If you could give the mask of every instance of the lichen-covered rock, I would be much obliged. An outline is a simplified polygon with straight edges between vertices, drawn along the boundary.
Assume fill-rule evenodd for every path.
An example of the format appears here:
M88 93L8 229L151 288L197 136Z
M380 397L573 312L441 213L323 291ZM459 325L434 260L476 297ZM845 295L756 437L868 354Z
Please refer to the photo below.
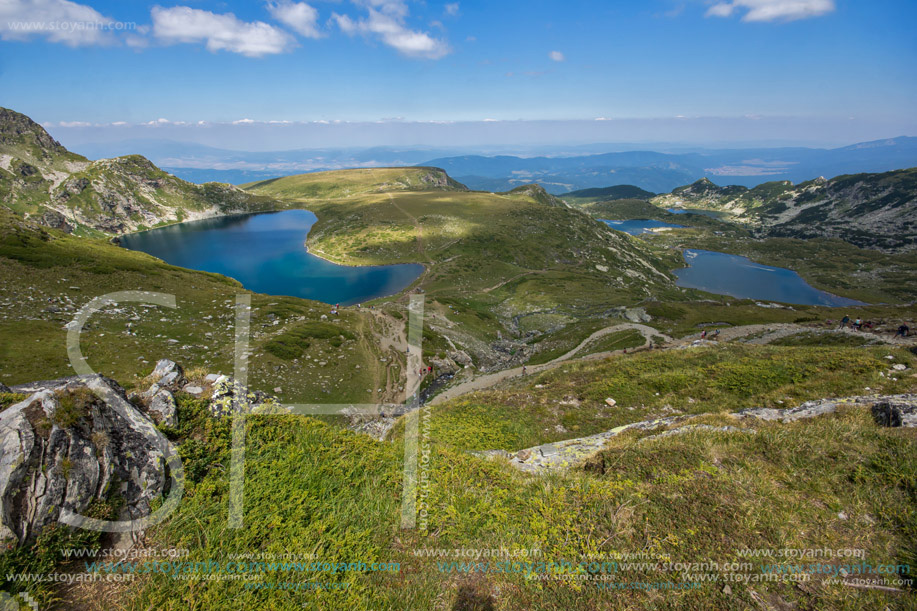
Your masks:
M165 359L158 361L152 373L148 378L154 383L149 392L150 396L155 395L159 389L166 389L173 392L182 388L187 382L184 376L184 372L181 366L171 360Z
M33 384L30 396L0 413L0 541L22 543L32 540L45 526L58 520L63 512L82 515L93 501L117 495L123 503L120 519L136 519L149 514L151 502L163 493L166 477L165 460L171 453L169 443L148 417L128 402L123 390L113 381L97 374Z
M0 393L10 393L11 389L2 383L0 383Z
M242 413L251 413L254 409L262 407L266 404L277 403L275 399L266 393L259 391L251 391L236 380L228 376L222 376L214 382L211 391L210 412L212 416L219 418L224 416Z
M177 423L176 415L177 409L177 403L172 393L168 390L164 389L160 389L151 399L147 411L154 420L167 426L174 427Z

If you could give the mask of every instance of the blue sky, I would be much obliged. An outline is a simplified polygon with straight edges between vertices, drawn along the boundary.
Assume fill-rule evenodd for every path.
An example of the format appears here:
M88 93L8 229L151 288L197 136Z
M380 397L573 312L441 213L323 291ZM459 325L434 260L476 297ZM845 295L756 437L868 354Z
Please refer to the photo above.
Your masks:
M917 4L909 0L785 0L505 1L414 2L407 0L272 1L155 3L91 0L0 0L0 105L17 109L48 125L56 136L69 130L85 139L111 137L113 123L134 138L143 136L140 124L153 121L173 138L200 141L200 122L251 127L331 121L398 121L428 125L430 145L449 136L433 122L457 121L499 140L498 122L544 121L578 123L575 140L649 140L697 140L698 124L682 134L681 125L702 120L711 141L773 139L836 143L917 133L917 36ZM562 139L563 128L555 128L544 140ZM108 30L79 28L84 23L103 23ZM649 120L656 120L657 129L641 131Z

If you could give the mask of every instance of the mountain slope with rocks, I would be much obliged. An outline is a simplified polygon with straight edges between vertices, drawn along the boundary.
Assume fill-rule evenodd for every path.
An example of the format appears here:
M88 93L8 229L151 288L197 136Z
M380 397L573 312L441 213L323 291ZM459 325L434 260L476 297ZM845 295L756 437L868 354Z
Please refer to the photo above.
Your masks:
M165 224L228 214L272 209L277 207L276 201L269 197L251 195L233 186L219 183L194 184L179 179L160 169L144 157L136 155L93 161L69 151L49 135L44 128L26 116L8 109L0 108L0 203L20 215L45 226L76 233L118 235Z
M891 251L909 251L917 248L917 167L878 174L859 174L838 176L829 180L822 177L795 185L789 181L769 182L750 189L740 186L717 186L706 178L654 198L651 203L664 208L699 209L721 211L733 216L735 220L752 226L760 236L808 238L839 238L860 247Z

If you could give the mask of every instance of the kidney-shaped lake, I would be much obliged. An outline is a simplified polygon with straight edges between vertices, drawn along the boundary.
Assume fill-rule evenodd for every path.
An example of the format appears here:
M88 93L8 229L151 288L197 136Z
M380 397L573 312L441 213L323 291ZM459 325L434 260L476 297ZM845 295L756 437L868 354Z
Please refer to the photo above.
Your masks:
M174 265L191 269L219 273L236 279L247 289L264 294L293 296L336 304L352 304L397 293L409 286L424 271L421 264L406 264L379 266L344 266L335 264L308 253L305 247L306 236L318 218L307 210L289 210L279 212L229 216L184 223L123 236L120 244L129 249L145 252Z

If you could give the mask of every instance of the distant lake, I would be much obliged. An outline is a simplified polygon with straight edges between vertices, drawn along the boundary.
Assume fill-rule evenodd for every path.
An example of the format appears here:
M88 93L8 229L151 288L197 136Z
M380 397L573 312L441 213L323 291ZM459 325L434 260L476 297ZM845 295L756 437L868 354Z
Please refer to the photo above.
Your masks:
M711 218L718 219L722 217L723 213L715 211L696 209L674 208L667 208L666 210L671 213L676 215L691 214L703 215Z
M792 270L758 264L745 257L704 250L685 250L684 257L689 267L675 270L678 286L700 289L708 292L741 298L772 301L803 305L818 305L836 307L866 304L852 299L836 296L814 288Z
M177 224L121 237L121 244L128 249L145 252L176 266L226 275L239 281L248 290L273 295L283 295L347 305L398 293L410 285L424 270L420 264L354 267L338 265L308 253L305 247L306 237L317 218L312 212L301 210L288 210L279 212L229 216Z
M685 226L678 225L655 220L640 219L624 220L610 220L600 219L613 229L627 233L631 235L637 235L650 232L654 229L661 228L681 228Z

